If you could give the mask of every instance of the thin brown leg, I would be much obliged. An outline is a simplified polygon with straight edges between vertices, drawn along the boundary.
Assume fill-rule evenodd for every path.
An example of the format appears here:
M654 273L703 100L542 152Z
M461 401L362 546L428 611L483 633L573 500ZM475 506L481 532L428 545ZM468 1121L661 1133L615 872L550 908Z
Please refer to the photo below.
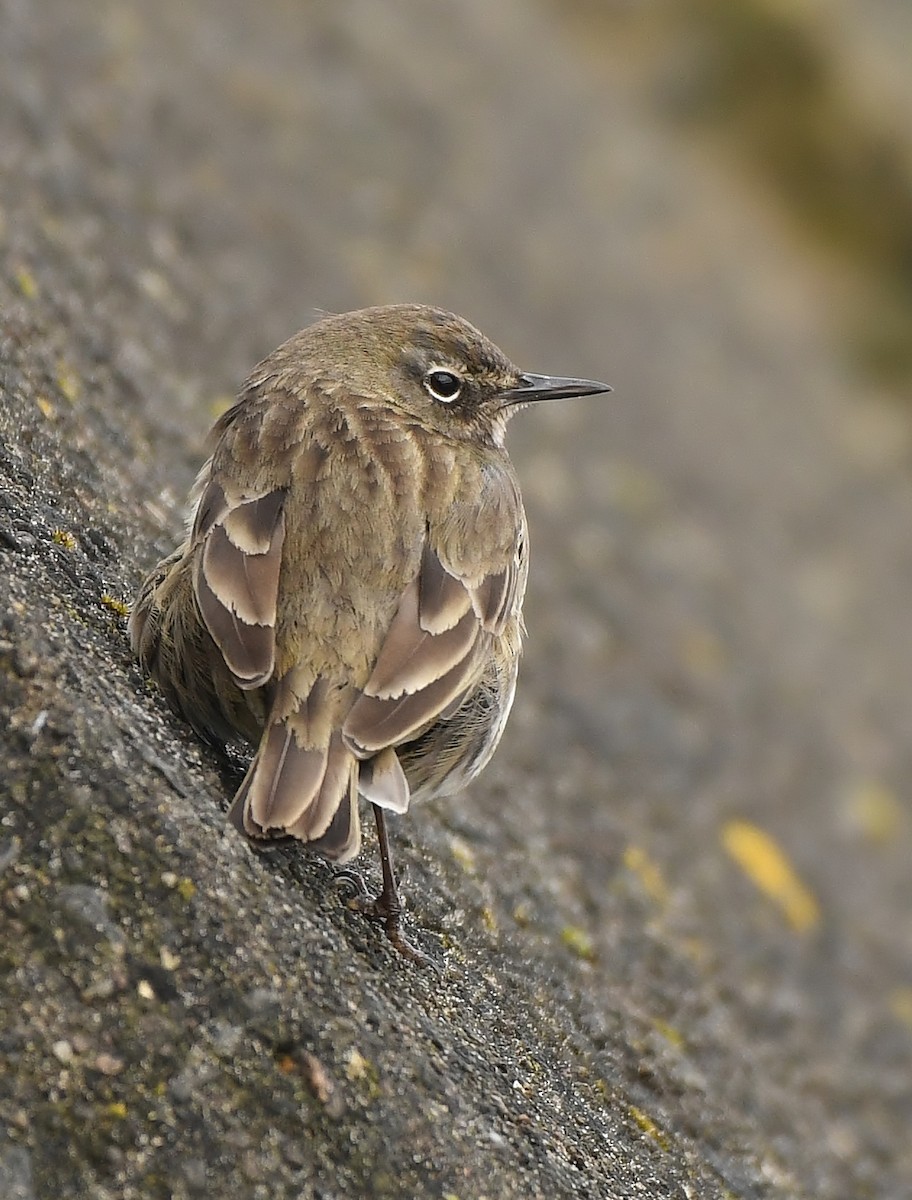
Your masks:
M373 906L375 915L384 920L386 934L393 947L402 955L424 965L433 965L430 959L408 941L401 929L402 908L393 868L384 810L376 805L372 805L376 822L381 861L382 879L382 889Z
M395 878L384 811L380 806L372 805L376 821L382 873L382 888L379 895L372 899L359 873L348 868L338 870L335 877L338 884L352 888L354 894L347 902L348 907L375 919L383 921L386 934L393 947L403 956L423 965L434 967L433 961L409 941L402 930L402 906Z

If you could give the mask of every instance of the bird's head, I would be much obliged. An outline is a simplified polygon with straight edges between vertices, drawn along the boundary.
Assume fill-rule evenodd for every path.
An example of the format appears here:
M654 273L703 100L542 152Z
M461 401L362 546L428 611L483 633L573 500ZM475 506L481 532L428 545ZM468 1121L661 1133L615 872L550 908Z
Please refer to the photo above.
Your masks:
M387 404L446 436L501 446L508 418L519 409L535 401L588 395L610 391L608 385L594 381L533 374L520 370L492 342L467 321L447 311L424 305L399 304L371 308L326 317L285 344L299 367L305 357L310 371L327 391L350 394L358 402Z

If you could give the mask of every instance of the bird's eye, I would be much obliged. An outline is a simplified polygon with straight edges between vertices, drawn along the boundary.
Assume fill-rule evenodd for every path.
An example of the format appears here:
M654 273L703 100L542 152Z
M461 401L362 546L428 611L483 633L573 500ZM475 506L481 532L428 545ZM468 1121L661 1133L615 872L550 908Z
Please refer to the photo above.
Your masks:
M451 371L443 369L433 369L426 374L424 381L425 387L433 399L446 403L452 403L459 395L462 389L463 381L458 375Z

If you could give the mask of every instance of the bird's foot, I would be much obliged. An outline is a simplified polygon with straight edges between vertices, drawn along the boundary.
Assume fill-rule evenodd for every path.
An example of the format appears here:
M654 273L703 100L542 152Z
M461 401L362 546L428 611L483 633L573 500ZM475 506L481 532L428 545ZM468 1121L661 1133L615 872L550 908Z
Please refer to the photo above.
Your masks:
M362 906L373 898L360 872L350 867L336 868L333 875L333 884L343 896L346 906L355 911L361 911ZM350 894L346 897L346 892Z
M383 923L387 938L392 946L402 957L439 972L439 968L430 957L412 943L402 930L402 909L398 895L392 896L382 891L373 896L360 873L350 868L342 868L335 873L334 884L342 891L350 890L350 895L344 900L348 909L362 914L371 920Z

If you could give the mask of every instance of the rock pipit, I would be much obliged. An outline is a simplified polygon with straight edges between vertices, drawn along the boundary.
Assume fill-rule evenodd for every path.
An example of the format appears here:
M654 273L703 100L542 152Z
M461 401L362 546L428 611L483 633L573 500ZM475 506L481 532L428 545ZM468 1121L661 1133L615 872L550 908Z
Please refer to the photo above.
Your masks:
M192 498L192 522L183 545L152 572L140 588L129 625L133 649L172 705L204 738L217 743L244 739L258 747L230 811L235 824L251 839L299 839L338 863L351 859L360 847L359 794L373 804L383 869L383 889L371 906L398 950L419 958L400 930L400 909L383 813L404 813L412 801L460 790L482 770L499 742L513 701L523 629L522 605L527 575L527 528L518 483L503 443L509 417L531 402L610 391L603 383L522 372L474 327L450 313L426 306L394 305L327 317L291 338L255 368L235 404L213 427L213 454L201 470Z

